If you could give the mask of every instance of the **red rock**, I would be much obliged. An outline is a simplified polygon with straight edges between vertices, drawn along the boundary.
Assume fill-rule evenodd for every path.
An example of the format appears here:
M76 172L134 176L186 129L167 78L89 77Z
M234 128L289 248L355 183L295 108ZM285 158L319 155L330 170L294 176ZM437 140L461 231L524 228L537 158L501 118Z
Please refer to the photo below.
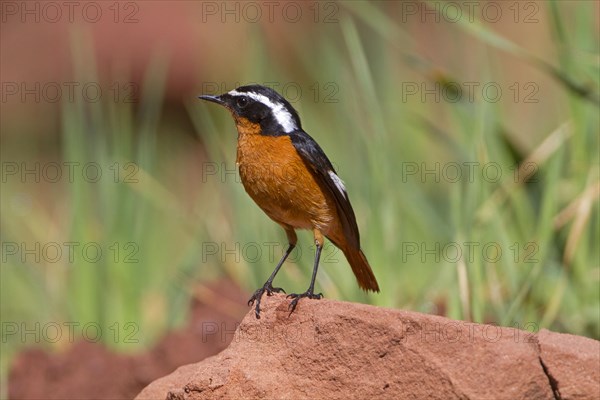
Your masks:
M573 335L556 333L543 329L537 336L539 344L540 356L550 380L557 390L557 397L564 399L600 399L600 347L598 342L592 339Z
M213 398L342 399L355 398L406 399L434 398L445 399L485 398L502 399L554 399L556 395L574 394L572 398L598 398L599 381L600 341L543 331L538 335L514 329L456 321L441 317L364 305L326 300L314 301L304 299L290 317L287 308L289 302L282 294L264 298L262 318L258 321L251 310L240 325L229 347L222 352L199 363L182 367L172 374L153 382L138 395L136 399L206 399ZM558 382L557 391L553 389L551 382ZM543 365L541 357L548 360Z

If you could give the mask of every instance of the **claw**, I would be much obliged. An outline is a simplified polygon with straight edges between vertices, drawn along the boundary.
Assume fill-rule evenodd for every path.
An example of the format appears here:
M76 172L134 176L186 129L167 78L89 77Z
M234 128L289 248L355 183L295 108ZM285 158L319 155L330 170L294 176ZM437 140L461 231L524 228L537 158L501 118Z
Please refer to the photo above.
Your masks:
M272 297L273 293L282 293L280 292L286 293L284 289L282 288L276 287L272 287L271 289L267 288L267 295Z
M309 291L300 294L292 293L286 296L286 298L291 298L293 299L289 305L288 304L288 309L290 309L290 312L288 316L289 316L294 312L299 301L301 298L318 299L316 300L323 298L323 294L321 293L315 294L311 292L313 291Z
M274 288L271 284L267 282L264 286L256 290L255 292L248 301L248 306L251 307L256 301L255 312L256 319L260 319L260 305L262 296L266 291L267 296L271 296L275 293L285 292L285 290L281 288Z

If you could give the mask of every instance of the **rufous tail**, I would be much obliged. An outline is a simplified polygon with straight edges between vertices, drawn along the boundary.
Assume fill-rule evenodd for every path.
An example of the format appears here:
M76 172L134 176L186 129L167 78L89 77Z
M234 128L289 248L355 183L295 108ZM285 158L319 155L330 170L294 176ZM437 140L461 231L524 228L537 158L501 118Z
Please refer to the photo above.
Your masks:
M358 282L359 287L366 291L370 290L376 292L380 291L377 281L364 253L359 249L345 249L344 253L347 259Z

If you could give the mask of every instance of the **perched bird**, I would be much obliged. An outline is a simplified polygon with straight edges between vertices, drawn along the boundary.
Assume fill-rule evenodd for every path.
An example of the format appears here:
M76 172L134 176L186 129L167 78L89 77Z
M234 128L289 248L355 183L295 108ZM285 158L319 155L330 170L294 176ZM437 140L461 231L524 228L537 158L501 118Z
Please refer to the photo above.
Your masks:
M292 300L289 306L291 315L301 298L320 299L323 295L313 293L321 251L326 237L345 254L361 289L379 292L379 287L370 265L360 247L359 232L354 213L344 185L327 157L316 141L302 129L299 115L286 99L272 89L259 85L247 85L217 96L203 95L198 98L222 105L230 111L235 121L238 133L237 160L240 178L247 193L265 213L285 230L289 244L287 250L262 288L258 289L249 300L248 306L256 302L255 315L260 319L260 304L263 294L271 295L275 292L286 292L281 288L273 287L273 281L280 268L297 243L296 229L309 229L313 231L316 250L311 281L306 293L288 295Z

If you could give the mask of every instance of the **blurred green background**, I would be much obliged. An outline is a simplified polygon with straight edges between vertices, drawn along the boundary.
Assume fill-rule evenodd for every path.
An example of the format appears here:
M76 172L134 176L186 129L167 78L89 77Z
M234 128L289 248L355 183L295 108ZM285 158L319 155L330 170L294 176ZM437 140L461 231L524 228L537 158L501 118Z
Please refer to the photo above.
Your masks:
M599 168L599 3L586 1L448 3L444 2L283 2L269 7L263 3L159 2L100 4L104 16L95 24L77 12L56 22L40 8L41 22L2 6L2 117L1 270L2 376L5 380L9 361L26 346L64 347L70 343L65 323L73 323L75 335L96 339L122 351L142 351L185 319L189 301L210 282L225 276L250 293L265 281L287 245L284 233L246 195L235 173L236 130L227 111L195 99L199 93L217 94L250 82L270 85L288 98L300 113L304 129L320 143L347 185L361 232L362 246L381 285L381 294L362 294L342 254L327 246L316 285L328 298L360 302L536 331L543 328L600 339ZM274 282L288 291L303 291L308 285L314 252L309 233L301 233L299 247Z

